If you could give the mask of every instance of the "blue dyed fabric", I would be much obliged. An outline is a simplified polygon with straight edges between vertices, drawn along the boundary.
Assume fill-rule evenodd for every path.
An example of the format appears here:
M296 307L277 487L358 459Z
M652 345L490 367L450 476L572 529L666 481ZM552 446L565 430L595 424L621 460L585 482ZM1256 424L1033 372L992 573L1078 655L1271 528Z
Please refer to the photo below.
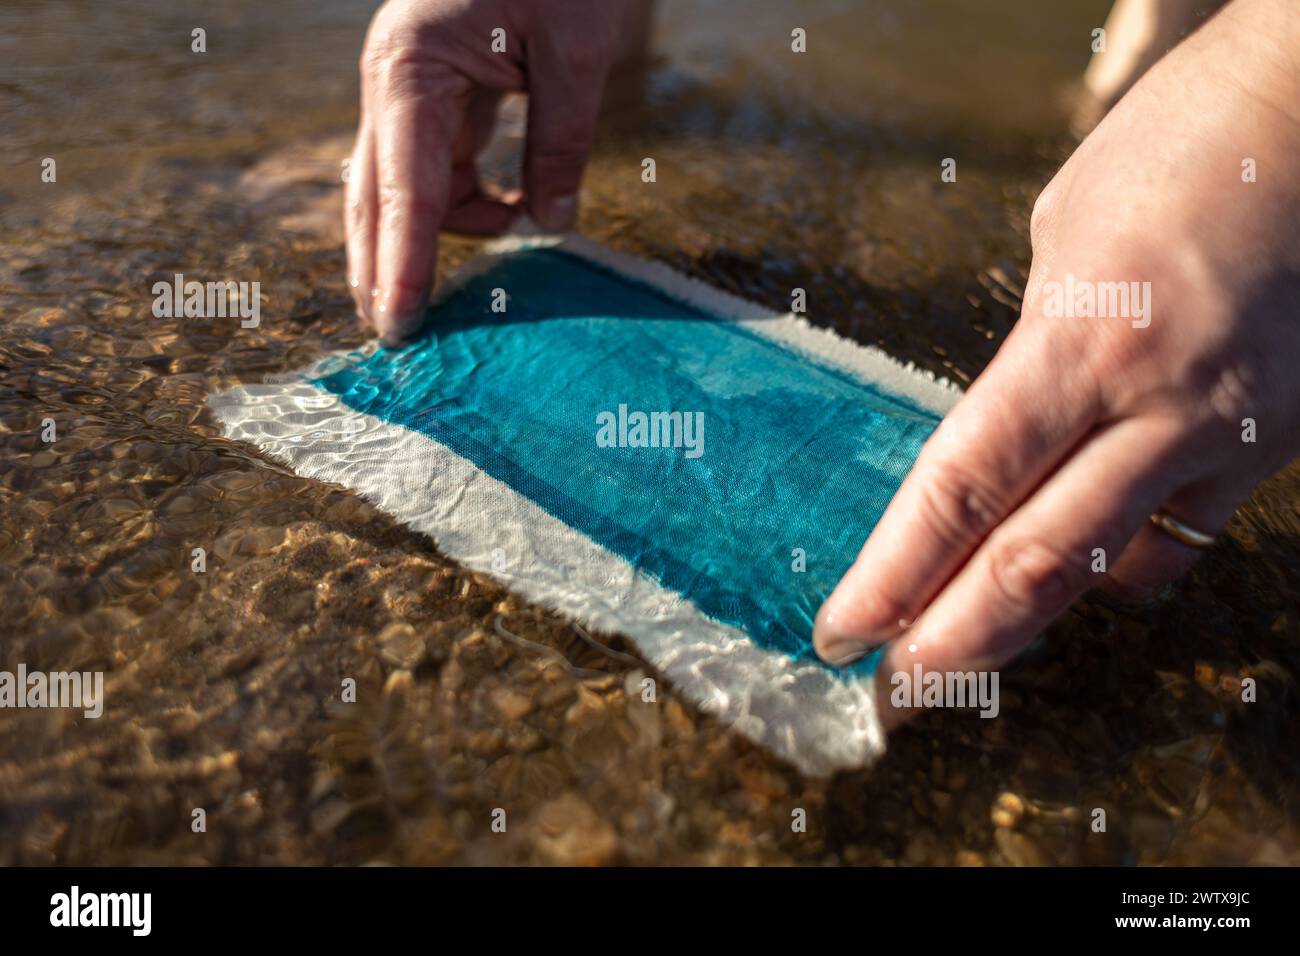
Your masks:
M802 659L816 659L811 644L812 616L852 561L939 420L938 415L828 365L820 364L743 326L675 300L663 291L557 249L533 249L504 257L438 304L422 338L401 349L382 350L324 373L313 381L357 410L417 431L449 448L688 600L710 617L743 630L760 646ZM703 445L697 458L681 447L601 447L596 440L603 414L616 415L621 404L629 411L703 413ZM505 313L491 310L496 288L509 296ZM794 572L795 548L806 553L806 571Z

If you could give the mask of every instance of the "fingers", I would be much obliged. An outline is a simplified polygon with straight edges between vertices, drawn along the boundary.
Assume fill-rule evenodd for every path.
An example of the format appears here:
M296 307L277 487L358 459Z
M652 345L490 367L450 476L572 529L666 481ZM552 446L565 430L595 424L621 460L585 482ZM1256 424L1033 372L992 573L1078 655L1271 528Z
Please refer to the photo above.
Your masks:
M517 197L504 196L499 198L488 195L482 188L476 162L479 154L491 139L496 122L497 107L502 97L500 92L478 88L473 96L454 146L449 208L442 225L444 230L475 236L497 235L507 230L520 211Z
M366 324L373 324L371 313L374 285L374 244L377 213L377 199L375 183L373 132L363 110L363 114L351 159L345 193L345 207L344 212L348 269L348 285L355 304L358 317Z
M372 25L362 63L363 119L355 157L357 179L348 196L349 263L360 312L391 345L420 329L435 275L439 230L444 227L475 234L495 234L507 228L519 209L518 203L490 197L481 189L474 161L491 130L500 91L521 87L524 73L514 58L469 59L455 42L431 43L451 35L413 26L397 7L384 7ZM595 25L575 21L575 30L542 29L525 45L531 101L524 174L529 210L545 228L565 229L574 221L578 185L590 149L600 92L613 43L612 18L603 17ZM453 16L446 29L459 24Z
M1182 479L1179 444L1182 431L1173 419L1146 417L1120 421L1092 436L1029 499L997 528L926 610L913 628L888 646L878 679L885 695L896 673L912 674L917 663L925 672L960 673L994 670L1029 643L1037 633L1101 577L1095 568L1097 553L1118 554ZM893 713L885 721L892 724L904 715Z
M1132 601L1148 601L1157 597L1167 585L1187 572L1203 554L1203 550L1184 544L1147 521L1118 558L1110 567L1104 585L1106 590ZM1216 478L1194 483L1178 491L1160 506L1170 514L1191 527L1211 534L1216 533L1227 523L1236 507L1248 494L1251 486Z
M450 208L443 221L443 230L470 236L494 236L506 231L519 213L519 208L511 202L509 195L498 198L487 195L482 189L475 171L471 168L454 170L452 181L452 194L454 198Z
M563 38L543 33L529 53L529 107L524 169L524 184L528 213L544 228L556 232L570 229L576 220L579 185L591 150L602 88L609 56L589 52L611 45L592 42L561 53L555 43Z
M457 128L456 105L461 98L424 69L392 64L368 78L374 84L369 97L377 109L374 121L375 157L378 210L374 271L377 294L371 314L375 327L386 342L393 344L413 334L421 326L435 271L438 233L448 206L451 174L451 153Z
M1027 496L1085 434L1098 412L1095 388L1080 371L1080 362L1065 370L1039 358L1070 353L1069 347L1044 348L1038 336L1057 334L1042 324L1017 330L929 441L851 568L819 611L813 639L819 654L830 663L843 663L899 633L998 525Z

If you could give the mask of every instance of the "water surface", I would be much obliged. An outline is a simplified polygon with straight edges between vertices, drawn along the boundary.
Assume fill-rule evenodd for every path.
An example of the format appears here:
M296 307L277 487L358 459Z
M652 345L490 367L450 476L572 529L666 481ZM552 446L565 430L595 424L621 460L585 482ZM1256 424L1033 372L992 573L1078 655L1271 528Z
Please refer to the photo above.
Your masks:
M1296 862L1300 857L1297 696L1297 472L1293 467L1253 496L1222 543L1165 604L1135 612L1082 601L1002 680L1002 717L933 712L901 731L876 769L811 781L661 689L655 706L640 703L645 666L616 635L587 635L442 558L434 547L345 491L298 478L224 438L203 407L208 393L362 344L343 285L338 173L355 117L356 63L371 5L351 2L62 2L0 7L0 600L0 668L105 670L107 709L96 722L61 711L0 711L0 863L568 862L1023 863ZM653 68L605 117L584 194L583 231L774 308L788 309L791 288L806 288L812 320L965 384L985 365L1016 318L1031 201L1069 151L1068 102L1105 3L677 0L661 5ZM261 282L263 324L254 330L227 320L154 318L152 284L175 275ZM449 238L440 266L453 269L475 246ZM497 806L524 824L494 836L487 825ZM345 677L359 682L360 704L336 704ZM789 52L791 27L808 30L809 53ZM957 158L958 182L940 183L939 163ZM1259 682L1258 703L1240 702L1242 678ZM189 52L194 27L207 29L208 53ZM658 183L639 181L645 156L657 159ZM809 811L808 833L790 832L795 807ZM57 160L57 183L41 182L43 158ZM191 831L192 810L202 807L208 831ZM56 422L57 442L40 440L45 420ZM206 571L192 571L194 548L205 549ZM1088 825L1105 809L1105 833Z

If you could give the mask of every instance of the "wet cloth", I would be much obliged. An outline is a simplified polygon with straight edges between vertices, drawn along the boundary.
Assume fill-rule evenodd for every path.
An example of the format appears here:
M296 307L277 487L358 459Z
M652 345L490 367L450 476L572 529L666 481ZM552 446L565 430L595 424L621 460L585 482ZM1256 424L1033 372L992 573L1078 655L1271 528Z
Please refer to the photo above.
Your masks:
M335 354L291 378L236 388L210 399L231 438L249 441L301 474L349 486L431 539L450 557L595 630L628 635L648 661L699 706L813 774L864 764L883 749L870 678L875 657L840 672L819 662L810 644L813 617L872 529L925 441L959 394L952 386L790 315L776 315L656 265L571 237L508 239L496 244L442 291L423 336L406 347Z

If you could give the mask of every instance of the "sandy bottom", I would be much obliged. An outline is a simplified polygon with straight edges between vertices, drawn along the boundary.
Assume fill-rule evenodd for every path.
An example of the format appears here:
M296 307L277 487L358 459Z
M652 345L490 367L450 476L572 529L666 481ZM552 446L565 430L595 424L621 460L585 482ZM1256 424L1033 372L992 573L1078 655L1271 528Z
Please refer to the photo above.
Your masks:
M348 491L299 478L225 438L203 407L207 394L363 342L340 280L338 161L349 149L343 136L238 164L164 163L103 201L70 200L34 214L7 212L0 240L0 450L0 665L106 671L107 707L98 721L68 711L0 710L0 863L956 863L1300 863L1299 624L1300 470L1294 466L1255 494L1214 553L1158 607L1122 610L1083 600L1002 681L1001 719L932 712L899 733L875 770L810 780L682 702L663 681L654 706L640 701L640 680L654 674L616 634L591 645L566 622L460 567ZM900 227L894 240L828 224L844 193L808 194L773 235L770 197L727 193L750 165L780 179L781 150L739 149L705 175L631 195L620 178L642 152L635 142L600 154L587 189L583 228L596 238L779 308L794 284L826 306L813 318L960 381L970 381L1013 321L1024 262L954 238L983 214L933 197L952 232ZM177 271L203 278L260 278L267 297L261 329L239 331L221 320L153 319L148 287ZM1033 192L1029 185L1008 200L1006 248L1018 241ZM474 246L448 239L441 267L455 268ZM357 680L358 704L339 703L342 680ZM1258 681L1258 703L1241 702L1240 681ZM190 570L195 547L208 553L205 573ZM871 222L874 199L855 197L857 212ZM44 419L58 423L53 445L39 437ZM947 243L956 251L936 257L925 243ZM195 809L205 810L206 831L192 829Z

